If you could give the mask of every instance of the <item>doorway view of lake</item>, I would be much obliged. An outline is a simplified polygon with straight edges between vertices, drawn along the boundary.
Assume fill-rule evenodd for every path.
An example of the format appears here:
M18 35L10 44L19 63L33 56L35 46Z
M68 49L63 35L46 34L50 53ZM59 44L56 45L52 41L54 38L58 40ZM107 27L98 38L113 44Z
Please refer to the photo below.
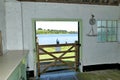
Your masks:
M37 34L38 40L40 45L47 44L56 44L56 40L58 40L60 44L69 43L75 43L73 42L78 41L78 34Z

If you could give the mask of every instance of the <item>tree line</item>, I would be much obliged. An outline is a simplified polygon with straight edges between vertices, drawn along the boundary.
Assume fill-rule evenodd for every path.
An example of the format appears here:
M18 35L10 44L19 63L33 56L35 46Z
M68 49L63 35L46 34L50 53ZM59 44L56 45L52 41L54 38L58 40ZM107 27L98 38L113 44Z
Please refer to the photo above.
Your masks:
M63 30L59 30L49 29L45 29L39 28L36 30L36 34L74 34L78 32L75 31L71 31Z

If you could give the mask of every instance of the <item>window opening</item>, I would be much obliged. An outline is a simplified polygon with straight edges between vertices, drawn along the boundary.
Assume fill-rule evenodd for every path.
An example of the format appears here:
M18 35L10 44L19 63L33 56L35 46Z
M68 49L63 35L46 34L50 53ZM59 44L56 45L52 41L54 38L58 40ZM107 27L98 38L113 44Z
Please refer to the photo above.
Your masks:
M117 30L118 27L117 20L100 20L98 21L97 22L97 29L98 37L97 35L98 42L116 42L117 40L117 33L118 35Z

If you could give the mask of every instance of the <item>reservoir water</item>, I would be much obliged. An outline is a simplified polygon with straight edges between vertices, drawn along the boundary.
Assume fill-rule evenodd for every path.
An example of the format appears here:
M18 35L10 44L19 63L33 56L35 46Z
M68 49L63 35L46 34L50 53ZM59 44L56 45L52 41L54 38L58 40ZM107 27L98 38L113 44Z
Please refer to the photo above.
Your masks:
M75 43L73 42L78 41L78 34L37 34L38 39L39 43L39 44L43 45L44 44L56 44L56 40L58 40L60 44L69 43Z

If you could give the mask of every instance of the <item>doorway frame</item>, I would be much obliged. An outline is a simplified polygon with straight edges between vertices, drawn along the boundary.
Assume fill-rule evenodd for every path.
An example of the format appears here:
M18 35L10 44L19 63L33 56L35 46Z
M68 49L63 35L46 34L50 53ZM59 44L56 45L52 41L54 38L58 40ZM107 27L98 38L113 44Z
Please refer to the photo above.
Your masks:
M36 21L78 21L78 44L82 44L82 39L83 39L82 36L83 38L82 34L83 36L82 29L82 19L76 18L35 18L33 19L32 20L32 30L33 36L32 34L33 38L33 43L34 51L33 49L34 53L34 73L36 77L37 75L37 69L36 65L37 61L37 57L36 54L37 56L36 52L37 54L36 47ZM80 72L83 72L82 66L83 68L82 61L82 45L79 47L79 65L80 63L79 68Z

